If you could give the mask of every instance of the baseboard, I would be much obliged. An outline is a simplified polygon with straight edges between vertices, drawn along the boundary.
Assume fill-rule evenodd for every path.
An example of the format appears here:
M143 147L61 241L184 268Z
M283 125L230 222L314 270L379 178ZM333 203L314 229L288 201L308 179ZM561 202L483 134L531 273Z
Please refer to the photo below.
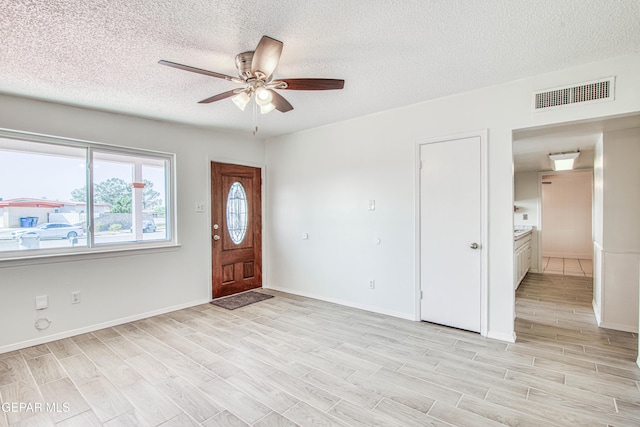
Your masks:
M33 346L38 345L98 330L123 324L142 319L167 313L202 304L208 303L210 299L198 300L178 305L155 310L118 319L102 323L76 329L25 341L0 347L0 354Z
M331 298L311 293L297 291L286 288L274 287L271 286L267 287L265 285L265 289L270 289L282 292L314 299L327 302L338 304L340 305L386 315L412 321L416 321L415 316L412 314L383 309L379 307L370 306L362 304L358 304L343 300Z
M492 331L488 331L487 336L487 338L495 339L501 341L512 343L516 343L516 333L514 332L511 334L499 332Z
M602 328L615 330L625 332L634 333L638 333L639 331L638 326L633 326L613 323L607 322L601 322L598 326Z

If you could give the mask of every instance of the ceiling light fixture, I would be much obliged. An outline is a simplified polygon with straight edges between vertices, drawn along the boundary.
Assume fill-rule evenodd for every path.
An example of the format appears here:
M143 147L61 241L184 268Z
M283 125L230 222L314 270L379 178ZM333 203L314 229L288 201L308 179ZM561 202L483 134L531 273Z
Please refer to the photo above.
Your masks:
M263 87L259 87L256 91L256 103L259 105L265 105L271 103L273 96L271 92Z
M580 152L571 152L569 153L562 153L550 154L549 157L551 161L553 171L560 171L573 170L575 161L579 156Z
M231 98L231 99L237 107L243 111L244 111L246 107L250 100L251 96L247 91L241 91L241 92Z
M269 103L265 105L260 105L260 108L261 114L267 114L274 110L276 106L271 103Z
M273 95L272 91L267 89L263 86L257 88L255 92L255 102L260 106L261 114L266 114L274 110L276 106L272 105Z
M255 92L255 102L260 108L261 114L266 114L272 111L277 107L272 103L273 99L273 95L272 91L263 87L259 87L255 89L251 86L249 89L241 91L234 95L231 99L238 108L243 111L245 110L253 95Z

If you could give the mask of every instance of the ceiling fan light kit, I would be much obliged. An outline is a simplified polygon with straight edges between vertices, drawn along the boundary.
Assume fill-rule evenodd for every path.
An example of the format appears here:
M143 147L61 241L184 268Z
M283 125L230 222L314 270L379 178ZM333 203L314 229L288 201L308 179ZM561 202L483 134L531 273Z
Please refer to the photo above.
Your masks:
M251 98L250 94L246 91L243 90L236 95L231 98L231 99L234 103L240 110L244 111Z
M283 48L283 43L268 36L263 36L255 50L240 53L234 58L239 77L234 77L219 73L176 63L170 61L160 60L159 64L222 79L243 85L244 87L218 94L200 101L199 103L209 103L228 98L241 110L245 110L252 97L260 108L261 114L266 114L276 109L283 113L293 110L293 106L281 95L274 90L326 90L343 89L345 80L335 79L301 78L273 80L273 74L278 64Z
M262 87L258 87L258 88L255 93L256 97L256 103L261 106L266 106L266 105L270 104L273 99L273 97L270 90L266 89L263 85Z
M261 105L260 104L260 108L261 114L266 114L274 110L275 109L275 105L268 103L269 104Z

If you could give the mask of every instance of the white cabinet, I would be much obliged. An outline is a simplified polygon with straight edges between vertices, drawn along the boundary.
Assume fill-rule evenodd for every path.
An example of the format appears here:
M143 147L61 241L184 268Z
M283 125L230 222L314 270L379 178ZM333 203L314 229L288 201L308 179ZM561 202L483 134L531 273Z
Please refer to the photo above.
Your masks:
M518 237L515 241L514 268L514 289L518 289L517 288L527 273L531 266L531 232Z

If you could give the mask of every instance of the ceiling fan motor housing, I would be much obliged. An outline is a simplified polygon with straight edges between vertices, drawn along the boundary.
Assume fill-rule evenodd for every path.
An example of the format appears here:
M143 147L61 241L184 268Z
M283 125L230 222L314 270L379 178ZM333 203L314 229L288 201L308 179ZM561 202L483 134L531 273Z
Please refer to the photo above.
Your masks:
M235 58L235 62L240 77L246 81L250 78L254 77L251 71L252 62L254 54L254 51L249 51L238 54Z

